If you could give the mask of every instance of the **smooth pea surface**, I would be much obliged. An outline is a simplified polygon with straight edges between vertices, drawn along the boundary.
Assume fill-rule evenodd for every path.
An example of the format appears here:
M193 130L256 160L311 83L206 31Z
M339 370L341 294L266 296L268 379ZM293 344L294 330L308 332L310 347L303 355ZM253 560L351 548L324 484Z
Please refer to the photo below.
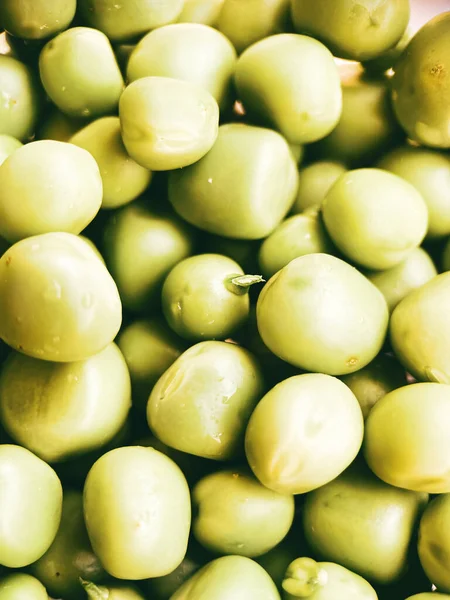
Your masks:
M76 600L84 596L83 590L80 584L79 577L93 581L100 581L105 578L106 574L98 559L93 552L89 540L84 522L82 493L66 488L63 499L61 522L55 538L51 546L41 558L31 566L31 571L46 587L49 593L56 597L62 597Z
M76 0L21 0L19 3L15 0L3 0L0 9L0 20L6 31L19 38L36 40L50 37L56 33L67 28L71 22L75 14L76 8Z
M162 285L166 276L174 265L191 254L193 249L193 235L187 225L173 215L149 209L143 204L134 203L113 214L104 230L104 250L106 262L117 284L124 307L136 312L148 312L159 303Z
M235 77L238 93L250 115L254 115L263 122L279 130L289 142L296 144L310 143L322 138L332 131L338 122L342 108L342 94L338 70L328 49L318 41L310 37L293 34L281 34L269 37L254 44L243 53L237 63Z
M24 567L36 561L47 551L54 539L60 523L62 503L62 489L60 481L55 472L50 466L26 449L16 445L2 444L0 448L0 488L2 492L0 499L0 564L12 568Z
M252 414L246 431L245 446L247 459L251 468L263 485L279 493L294 494L306 493L327 483L339 475L355 458L361 446L363 435L363 419L360 407L356 398L349 388L336 378L321 374L305 374L292 377L278 384L263 397Z
M262 375L255 359L248 351L234 344L214 341L205 341L197 344L185 351L161 377L151 392L147 408L147 417L150 428L162 442L178 450L206 458L221 460L232 458L242 452L245 428L251 413L262 394L263 386Z
M335 480L307 495L303 516L304 531L310 548L322 559L336 562L373 582L385 584L395 581L404 573L407 565L408 551L417 521L421 511L427 501L427 495L392 487L377 479L364 465L355 464Z
M129 83L142 77L153 76L168 77L192 82L202 86L213 96L222 108L229 103L232 92L231 88L236 59L236 53L230 41L222 34L211 27L205 25L190 23L179 23L165 26L148 33L137 45L130 57L127 68L127 76Z
M333 375L341 375L355 371L365 366L379 353L386 334L388 323L388 308L380 291L353 267L339 259L327 254L310 254L295 259L272 277L262 290L257 303L257 323L262 340L271 351L283 360L303 369Z
M0 190L0 234L12 243L24 238L54 231L78 234L91 222L99 210L102 199L102 182L97 163L89 152L67 143L50 140L42 140L27 144L14 152L0 167L0 178L2 182Z
M268 236L288 212L294 200L297 189L298 177L297 167L286 140L275 131L243 124L232 123L220 126L217 140L210 152L196 164L179 171L172 172L169 176L169 199L177 213L190 223L213 234L240 239L258 239ZM233 202L229 200L232 192Z
M389 2L378 0L368 3L362 3L351 0L318 0L314 3L307 0L292 0L292 6L294 26L298 32L307 33L320 39L330 47L335 55L340 57L359 61L375 58L393 46L399 41L407 26L410 14L409 0L393 0Z
M49 233L21 240L9 248L0 259L0 309L2 316L0 327L0 335L3 340L18 351L36 358L61 362L83 360L105 348L115 337L120 327L122 315L121 304L116 285L103 263L85 241L70 233Z
M0 166L6 159L9 155L22 146L21 142L15 138L9 135L5 134L0 134Z
M72 117L90 117L99 116L113 112L116 108L124 86L123 79L112 48L106 36L100 31L85 27L74 27L63 32L47 43L42 50L39 59L39 69L41 81L49 97L61 111Z
M138 580L168 574L178 566L186 552L191 516L189 488L182 472L172 460L152 448L131 446L113 450L105 454L94 464L87 477L84 489L84 514L88 533L94 551L109 574L120 579Z
M450 581L449 568L450 544L446 533L450 525L450 494L445 494L433 499L427 507L420 522L418 547L419 558L427 576L437 587L439 591L450 593Z
M140 166L153 170L167 170L180 169L198 161L211 149L217 137L219 121L219 109L217 103L211 94L198 84L169 77L159 77L153 76L139 79L131 83L122 94L119 104L119 113L123 142L128 153Z
M131 404L131 390L129 373L123 356L115 344L109 344L103 351L85 360L72 363L55 363L43 361L13 352L2 369L0 377L0 418L3 425L15 441L26 447L47 462L58 462L74 455L88 452L103 446L115 436L124 424Z
M272 580L263 568L254 561L246 557L236 556L224 556L211 562L206 565L184 584L171 596L170 600L200 600L204 598L214 598L214 600L227 600L233 598L233 600L280 600L280 596Z
M450 442L446 433L446 426L450 413L450 386L436 383L418 383L397 389L387 394L373 408L366 423L365 446L365 455L369 465L376 475L392 485L412 490L433 493L450 493Z
M244 470L214 472L198 482L193 490L193 503L198 512L193 524L193 532L198 541L210 550L219 554L233 554L254 557L265 553L277 545L287 534L292 524L294 516L294 496L280 494L264 487L248 472Z
M103 193L101 206L108 209L115 208L127 204L142 194L151 182L152 174L149 170L137 164L127 153L122 140L119 117L104 117L94 121L73 135L70 139L70 143L86 150L93 156L97 163L100 171L103 187Z
M292 212L296 213L300 213L310 208L320 207L328 191L335 182L346 170L343 164L333 161L319 161L306 166L300 170L299 177L299 183L297 197L292 208Z
M40 581L31 575L24 573L12 573L0 579L0 600L48 600L47 591Z
M225 0L184 0L184 6L177 20L181 23L199 23L211 26L215 26Z
M351 260L369 269L387 269L403 261L412 250L420 245L425 236L428 226L428 209L422 197L415 187L398 176L380 169L367 168L352 170L341 176L328 192L322 205L324 222L328 232L339 249ZM407 213L408 221L404 220Z

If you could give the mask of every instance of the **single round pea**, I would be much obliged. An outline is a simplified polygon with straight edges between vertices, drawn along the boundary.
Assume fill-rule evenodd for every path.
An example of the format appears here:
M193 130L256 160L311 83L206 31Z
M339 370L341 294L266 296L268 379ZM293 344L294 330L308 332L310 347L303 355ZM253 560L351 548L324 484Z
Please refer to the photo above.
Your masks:
M389 392L406 385L406 374L404 369L395 357L385 354L381 354L365 367L355 372L341 377L341 379L350 389L356 397L360 405L365 420L375 404Z
M280 358L302 369L335 375L343 375L360 369L368 364L380 351L386 335L388 324L388 309L383 296L376 287L354 268L338 258L325 254L310 254L295 259L275 274L263 288L257 303L257 320L259 332L265 345Z
M135 162L127 153L122 140L120 126L120 121L118 117L110 116L96 120L77 132L69 139L70 143L86 150L93 156L99 166L103 187L102 208L116 208L129 203L143 193L150 184L152 176L151 172Z
M271 277L295 258L309 254L320 253L333 253L335 249L323 225L319 210L310 209L304 213L292 216L281 223L264 241L259 249L258 260L261 271L266 278Z
M396 174L408 181L420 192L427 205L429 214L429 223L427 236L431 238L442 237L450 234L450 157L438 151L418 147L404 146L390 152L378 163L378 167Z
M83 360L105 348L115 337L120 327L122 315L121 304L116 285L103 263L85 241L70 233L49 233L25 239L11 246L3 255L0 260L0 337L13 348L32 357L60 362Z
M383 584L389 584L397 580L406 571L409 549L418 519L428 499L426 494L409 491L390 486L376 478L363 463L355 463L336 479L309 494L306 498L303 514L303 526L307 541L314 554L324 560L334 561L373 582Z
M6 159L10 155L16 150L22 146L21 142L15 138L9 135L5 134L0 134L0 166Z
M257 42L245 51L238 60L236 67L235 80L239 97L243 102L248 114L279 130L289 142L297 144L309 143L321 139L331 132L338 123L342 108L342 94L338 69L329 50L320 42L310 37L293 34L279 34Z
M365 442L364 450L366 459L370 467L378 477L389 484L411 490L432 493L450 493L450 441L446 432L446 426L450 413L450 386L434 383L418 383L399 388L385 395L373 408L366 423Z
M306 166L300 170L299 177L299 184L297 196L291 211L295 213L300 213L310 208L320 207L328 191L340 176L346 172L346 168L341 163L332 161L319 161Z
M98 166L91 154L85 150L64 142L49 140L42 140L27 144L17 150L4 161L0 168L0 178L2 182L0 189L0 234L12 243L21 239L54 231L78 234L91 222L99 210L102 200L102 182Z
M124 85L122 76L109 40L101 31L85 27L74 27L59 34L45 45L39 57L39 68L41 80L47 94L61 111L71 117L96 117L113 112L117 107Z
M301 598L308 598L312 600L378 600L378 596L372 586L364 579L355 573L336 563L326 562L319 562L307 557L302 557L294 560L288 567L282 584L285 600L297 600Z
M0 579L0 600L48 600L47 591L42 583L37 579L31 575L24 573L12 573Z
M356 398L349 388L336 378L321 374L305 374L292 377L278 384L263 397L252 414L246 431L245 442L246 456L251 468L263 485L279 493L290 494L305 493L327 483L339 475L355 458L361 446L363 435L363 419L360 407Z
M113 41L127 41L141 36L149 31L177 20L183 8L184 0L136 0L130 1L104 0L78 0L78 6L81 14L91 26L102 31Z
M428 225L428 212L427 207L420 193L409 183L398 176L383 170L370 168L350 171L340 177L327 194L322 206L324 222L329 234L339 249L351 260L370 269L388 269L405 260L409 253L420 245L426 234Z
M450 523L450 495L444 494L432 500L425 510L420 523L418 546L418 551L421 564L427 576L433 584L435 584L439 591L450 593L450 584L449 563L450 545L447 533ZM439 600L439 595L435 596Z
M399 359L408 371L418 379L424 381L434 381L440 383L450 383L450 324L446 318L450 296L450 273L444 273L435 277L420 287L408 294L397 306L392 313L390 325L390 335L393 348Z
M76 6L76 0L22 0L18 2L15 0L3 0L0 6L0 20L5 30L18 38L36 40L50 37L69 26L75 14Z
M391 86L393 106L397 118L409 137L422 145L439 148L450 148L450 48L448 42L450 31L450 11L439 14L425 24L416 34L409 43L396 64Z
M167 77L195 83L206 89L215 99L222 108L230 103L232 92L231 86L236 60L236 52L230 41L222 34L211 27L205 25L189 23L179 23L165 26L150 32L139 42L130 57L127 68L127 78L130 83L137 79L149 76Z
M15 58L0 54L0 95L2 99L0 106L0 134L6 134L14 137L21 141L26 141L31 138L34 133L39 113L40 101L39 89L32 70L27 66Z
M147 320L135 320L122 330L118 338L117 342L127 363L131 379L133 394L133 404L145 409L150 392L159 378L175 361L186 348L187 344L172 331L160 317L154 317Z
M39 559L47 550L55 538L61 518L62 496L62 489L60 481L55 472L50 466L26 449L16 445L4 444L0 446L0 488L2 492L0 498L0 564L10 568L19 568L29 565Z
M290 14L290 0L225 0L216 24L217 28L232 42L239 53L243 52L246 48L264 38L288 30Z
M82 580L82 586L87 596L88 600L145 600L145 598L141 592L137 587L126 584L112 584L107 586L105 585L97 585L91 581Z
M77 491L65 489L62 507L62 514L60 526L52 544L45 554L31 566L31 571L46 587L48 591L53 597L77 600L84 597L83 589L80 584L79 577L98 582L104 579L106 574L99 560L93 552L89 540L84 522L82 493Z
M437 275L437 270L431 258L427 252L421 248L416 248L407 255L405 260L395 266L383 271L377 271L365 274L369 280L383 293L389 308L391 313L401 300L414 290L420 287L432 279Z
M208 549L218 554L231 554L252 557L260 556L274 547L283 540L291 527L294 517L294 496L277 493L261 485L251 474L244 470L228 470L214 472L200 480L193 489L192 498L197 515L193 522L193 533L197 540Z
M106 262L117 284L124 307L135 312L148 312L159 303L162 285L166 276L174 265L191 254L193 247L193 238L190 228L173 215L150 210L143 204L132 203L111 216L104 231L104 251Z
M306 33L322 40L333 52L337 56L353 60L360 61L378 57L397 43L402 36L408 24L410 13L409 0L392 0L388 2L384 0L375 0L369 3L357 3L346 0L317 0L313 2L306 0L292 0L292 13L295 29L300 33Z
M224 1L225 0L184 0L184 6L178 18L178 22L183 23L199 23L213 27L216 26Z
M313 146L312 151L320 160L332 160L341 162L350 167L362 167L370 165L393 146L404 139L404 134L396 119L391 105L389 81L387 77L373 78L363 76L359 77L355 74L342 81L342 113L337 125L330 134Z
M197 341L204 339L226 339L248 319L250 305L249 294L250 285L264 281L260 275L245 275L239 264L228 257L216 254L201 254L184 259L171 270L164 283L162 291L162 309L168 323L177 334L186 339Z
M151 448L132 446L113 450L103 455L93 466L88 475L84 488L84 513L87 530L93 549L107 572L115 578L133 580L162 576L171 572L180 564L186 552L191 516L189 488L181 471L173 461L163 454Z
M230 123L220 127L217 140L210 152L197 163L187 168L169 173L169 199L178 214L195 226L214 234L237 239L260 239L270 234L288 212L296 195L298 178L297 165L284 138L274 131L239 123ZM233 201L229 200L232 191Z
M217 600L226 600L230 599L237 600L280 600L280 596L273 581L265 570L258 564L249 558L241 556L224 556L210 562L196 573L171 596L169 600L201 600L207 598Z
M150 394L147 409L147 417L150 428L161 441L171 447L191 454L217 460L227 460L242 453L245 429L249 418L256 404L262 396L263 386L262 374L254 357L245 349L235 344L213 341L205 341L197 344L185 351L160 378Z
M86 119L77 119L69 117L55 108L45 119L40 125L36 134L36 139L41 140L53 140L63 142L68 142L72 136L86 125Z
M99 353L85 360L72 363L54 363L29 357L15 352L11 353L2 369L0 377L0 420L13 439L49 463L62 461L75 455L85 453L102 447L115 436L124 424L131 404L131 393L130 378L125 360L117 346L112 343Z

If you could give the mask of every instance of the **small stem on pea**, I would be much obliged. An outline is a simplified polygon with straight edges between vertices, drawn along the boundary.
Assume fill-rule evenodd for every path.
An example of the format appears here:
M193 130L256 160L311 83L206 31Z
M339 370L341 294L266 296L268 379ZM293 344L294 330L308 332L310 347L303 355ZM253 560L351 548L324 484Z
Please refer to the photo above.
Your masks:
M98 586L92 582L85 580L80 577L79 580L81 584L86 592L89 599L92 600L108 600L109 596L109 591L107 587L102 586Z
M247 293L252 285L260 283L264 283L265 281L261 275L248 275L237 275L229 277L225 282L227 289L233 293L240 295Z
M325 570L320 568L319 564L311 558L304 557L294 560L288 567L282 585L283 590L295 598L308 598L314 594L318 589L327 584L327 574Z

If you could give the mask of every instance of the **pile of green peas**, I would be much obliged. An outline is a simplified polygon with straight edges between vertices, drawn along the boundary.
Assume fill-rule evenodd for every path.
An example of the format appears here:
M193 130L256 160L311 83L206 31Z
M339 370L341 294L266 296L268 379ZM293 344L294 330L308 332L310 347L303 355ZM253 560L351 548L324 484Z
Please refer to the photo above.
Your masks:
M395 0L0 0L0 600L450 600L450 2ZM417 28L411 15L427 3L430 18Z

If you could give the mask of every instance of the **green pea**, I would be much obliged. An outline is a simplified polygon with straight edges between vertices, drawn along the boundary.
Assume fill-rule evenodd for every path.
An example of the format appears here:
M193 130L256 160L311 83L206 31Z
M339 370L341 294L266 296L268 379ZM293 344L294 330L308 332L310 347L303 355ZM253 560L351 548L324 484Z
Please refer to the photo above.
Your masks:
M184 6L178 18L178 22L183 23L200 23L214 27L217 23L224 1L225 0L184 0Z
M52 544L45 554L31 566L31 571L46 587L49 593L56 598L66 598L75 600L85 597L79 581L80 577L89 579L93 581L100 581L105 578L106 574L98 559L93 552L88 537L84 521L82 496L81 492L70 490L65 490L62 508L61 522L55 538Z
M147 409L147 417L150 428L161 441L171 447L191 454L217 460L226 460L234 457L242 452L245 429L251 413L262 394L263 384L262 375L254 357L246 350L235 344L212 341L205 341L197 344L185 351L160 378L150 394Z
M392 93L393 107L397 118L409 137L422 145L440 148L450 148L450 51L448 40L450 29L450 12L443 12L426 23L411 40L397 62L392 80Z
M217 141L207 155L195 164L182 170L172 172L169 176L169 199L178 214L193 225L211 233L226 237L249 240L263 238L270 234L288 212L296 195L298 176L297 167L286 141L275 131L237 123L220 126ZM231 189L233 193L233 202L229 202Z
M450 544L446 533L450 525L450 495L444 494L432 500L425 510L420 523L418 547L418 552L422 566L427 576L437 587L439 591L450 593L449 559L450 551ZM436 595L436 600L440 600L440 594L433 594L433 599ZM450 597L446 595L442 595L442 599Z
M118 338L117 343L123 354L129 369L133 393L133 403L140 408L145 408L151 391L161 375L169 368L186 348L187 344L172 331L161 318L156 317L146 320L135 320L122 330Z
M251 285L264 281L260 275L246 275L238 264L228 257L215 254L202 254L184 259L171 270L164 283L162 291L162 309L168 323L177 334L184 338L196 341L204 339L226 339L248 318L250 303L248 292Z
M4 444L0 446L0 488L2 492L0 499L0 564L12 568L19 568L29 565L39 559L47 550L55 538L61 518L62 492L61 483L55 472L50 466L26 449L16 445Z
M393 485L412 490L433 493L450 493L450 441L446 433L446 424L450 411L450 386L434 383L418 383L399 388L385 395L373 408L366 423L365 446L365 456L370 467L379 478Z
M383 293L389 308L391 313L401 300L406 297L409 293L425 284L437 275L437 270L431 258L427 252L421 248L416 248L409 253L404 261L389 269L382 271L372 272L367 274L368 279Z
M49 233L28 238L16 243L7 250L0 259L0 337L13 348L32 357L60 362L83 360L105 348L115 338L121 323L121 304L116 285L106 268L86 242L69 233Z
M366 71L371 74L380 74L384 73L390 69L395 69L395 65L405 49L412 37L413 31L409 24L408 24L400 40L392 47L377 57L363 62L363 66Z
M292 0L292 10L294 25L297 31L301 33L306 33L320 39L332 49L333 53L337 56L358 61L366 60L378 57L397 43L402 36L408 24L410 13L409 0L393 0L389 2L382 0L376 0L370 3L356 3L345 0L317 0L313 2L306 0Z
M152 176L151 172L139 165L128 156L122 140L119 117L104 117L94 121L74 134L70 139L70 143L86 150L93 156L99 166L103 187L102 208L116 208L128 203L140 196L150 184Z
M435 277L420 287L408 294L397 306L392 313L390 325L390 334L392 345L397 356L408 371L418 379L424 381L433 381L441 383L450 383L450 350L449 346L450 324L445 317L447 313L450 296L450 273L444 273Z
M84 512L87 530L93 549L107 572L114 577L121 579L135 580L166 575L175 569L181 562L186 552L191 517L189 489L182 472L171 459L154 449L135 446L113 450L105 454L94 464L87 477L84 489Z
M437 593L431 593L424 592L426 593L422 593L412 596L409 597L405 600L448 600L450 599L450 595Z
M69 117L57 109L54 109L39 126L36 136L37 140L52 140L64 142L68 142L72 136L86 125L86 119L77 119Z
M15 441L26 447L48 463L57 462L102 447L114 437L124 424L131 404L131 390L129 373L123 356L115 344L111 344L99 353L85 360L72 363L55 363L43 361L14 352L10 354L0 376L0 417L2 424ZM105 409L105 400L109 403Z
M48 600L47 591L40 581L31 575L24 573L12 573L3 578L0 579L0 600Z
M327 483L339 475L355 458L361 446L363 437L363 420L360 407L354 394L339 380L328 375L318 374L305 374L292 377L278 384L264 396L255 409L248 424L245 440L246 455L250 466L261 483L270 489L285 494L298 494L307 492Z
M219 108L216 101L208 91L197 84L167 77L144 77L133 82L125 90L120 99L119 112L123 142L128 153L140 166L153 170L173 170L188 166L200 160L212 147L217 137L219 121Z
M225 0L219 15L216 26L232 42L239 53L243 52L246 48L258 41L271 35L288 30L290 11L290 0Z
M0 104L0 133L12 136L23 142L31 138L35 130L40 108L40 95L38 86L32 71L29 67L13 57L0 54L0 94L3 100Z
M356 371L367 365L380 351L386 335L388 324L388 309L383 296L376 287L354 268L338 258L325 254L310 254L295 259L275 274L263 288L257 303L257 320L259 332L265 345L280 358L302 369L335 375L342 375Z
M0 166L5 161L7 157L22 146L21 142L15 138L9 135L5 134L0 134Z
M375 404L389 392L406 385L406 375L405 371L396 358L386 354L381 354L365 367L353 373L341 377L341 379L351 390L355 395L360 405L365 420Z
M279 34L264 39L254 44L242 54L237 63L235 77L238 94L249 114L280 131L289 142L296 144L310 143L324 137L332 131L339 121L342 108L342 95L338 69L329 50L320 42L310 37L293 34Z
M76 6L76 0L23 0L19 2L15 0L4 0L0 7L0 20L6 31L20 38L37 40L50 37L69 26L75 14Z
M112 48L106 36L100 31L85 27L74 27L59 34L45 45L39 57L39 68L41 80L47 94L61 111L71 117L96 117L113 112L116 108L124 86L123 79Z
M206 476L198 482L193 490L193 503L198 512L193 522L193 532L197 540L208 549L218 554L229 554L253 557L261 555L273 548L286 536L292 524L294 516L294 498L290 495L280 494L264 487L247 470L235 470L219 471Z
M405 260L410 252L419 246L426 234L428 225L428 209L421 195L412 185L398 176L383 170L370 168L350 171L340 177L327 194L322 206L324 222L329 234L339 249L351 260L369 269L388 269ZM405 221L405 213L409 217Z
M402 575L407 567L408 551L420 514L427 501L428 495L390 486L379 480L361 462L354 465L333 481L310 493L306 498L303 515L303 525L307 541L314 554L322 559L336 562L373 582L384 584L392 583Z
M236 60L236 53L230 41L222 34L211 27L205 25L190 23L178 23L159 28L147 34L137 45L130 57L127 68L127 77L129 82L148 76L169 77L198 84L207 90L215 99L221 108L229 104L232 93L231 86Z
M445 154L425 148L404 146L390 152L378 164L379 168L393 172L411 183L420 192L428 207L429 217L428 237L433 238L449 235L450 231L450 158Z
M0 167L0 177L2 184L0 191L0 234L12 243L24 238L54 231L63 231L78 234L91 222L99 210L102 199L102 182L97 163L89 152L67 143L50 140L44 140L29 143L20 148L7 158Z
M333 253L335 249L323 225L320 213L312 208L305 213L292 216L284 221L265 239L260 248L258 257L259 265L264 276L268 278L272 276L295 258L309 254L320 253Z
M106 586L100 586L90 581L82 580L82 586L89 600L146 600L142 594L136 587L125 584L114 584Z
M133 2L112 0L78 0L78 6L81 14L91 26L102 31L113 41L126 41L141 36L151 30L175 21L183 10L184 0L133 0Z
M195 574L186 582L171 596L170 600L202 600L202 598L208 598L216 600L227 600L231 598L235 600L281 600L274 583L261 566L249 558L240 556L224 556L207 564Z
M320 207L328 191L341 175L345 173L346 169L341 163L332 161L320 161L311 164L300 170L299 177L299 186L296 200L292 208L292 212L297 213L301 213L310 208Z
M114 213L107 223L104 233L104 250L106 262L117 284L124 307L136 312L148 312L159 302L162 285L166 276L174 265L191 254L193 247L193 238L191 230L175 216L146 208L144 204L133 203Z

